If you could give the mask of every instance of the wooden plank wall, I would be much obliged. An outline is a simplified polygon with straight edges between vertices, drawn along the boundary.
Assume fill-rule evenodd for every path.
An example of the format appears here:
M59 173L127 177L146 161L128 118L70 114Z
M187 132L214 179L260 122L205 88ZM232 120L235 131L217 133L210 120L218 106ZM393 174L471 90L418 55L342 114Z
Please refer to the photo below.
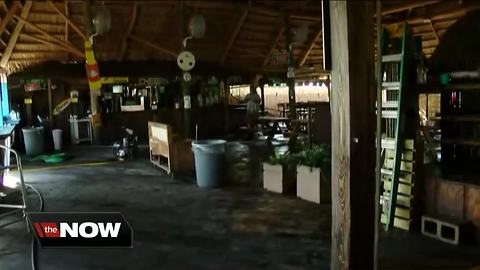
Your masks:
M480 186L471 184L431 177L426 179L426 213L434 215L438 215L457 220L467 221L471 221L480 232Z

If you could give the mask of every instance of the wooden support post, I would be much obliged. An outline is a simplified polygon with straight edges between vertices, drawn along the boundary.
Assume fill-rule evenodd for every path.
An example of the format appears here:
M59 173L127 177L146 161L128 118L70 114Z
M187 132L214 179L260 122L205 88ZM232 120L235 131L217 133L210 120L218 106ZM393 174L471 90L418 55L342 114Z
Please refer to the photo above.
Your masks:
M90 100L92 119L92 137L94 143L99 144L101 140L101 123L95 123L98 121L93 119L100 119L99 115L100 111L99 109L100 105L98 101L98 97L100 96L100 89L93 89L95 90L90 89L89 94L90 92ZM93 0L86 0L84 3L84 11L85 17L84 24L85 22L86 35L91 41L93 46L93 41L92 37L94 33L92 7L93 9Z
M191 91L190 86L191 82L188 82L183 79L184 72L179 69L180 72L182 72L181 89L182 89L183 107L183 134L185 138L192 138L193 134L192 130L193 126L191 104ZM184 45L183 41L187 36L186 19L187 21L187 12L186 7L184 1L180 5L180 15L181 13L180 20L181 18L180 27L180 32L182 43L182 49L187 49L183 47Z
M53 110L52 93L52 80L49 78L47 81L47 87L48 97L48 101L49 119L50 123L53 128Z
M374 103L375 99L374 82L374 49L373 2L353 1L330 1L332 53L332 84L331 99L332 129L332 244L331 257L331 269L373 269L374 216L374 185L375 149L374 138L375 124Z
M6 47L0 60L0 66L2 67L6 67L10 59L10 57L14 49L17 42L19 36L23 28L24 24L22 21L18 21ZM19 18L23 19L28 17L31 8L33 3L32 1L27 1L24 6L22 10L21 14ZM17 15L13 15L13 16L18 17Z
M289 98L290 119L295 120L296 118L296 104L295 89L294 66L294 57L293 46L292 31L290 23L290 19L288 15L285 15L284 18L285 31L286 41L286 50L288 54L288 60L287 83L289 91Z
M380 0L376 0L376 46L377 50L376 59L376 99L377 103L376 118L376 153L375 190L375 211L374 226L373 269L378 270L378 253L379 231L381 214L380 201L381 176L382 158L381 159L382 152L381 142L382 126L382 53L382 35L383 29L381 11L382 8Z
M331 70L331 41L330 36L331 38L330 15L330 1L328 0L322 0L322 45L323 53L322 51L323 61L323 70Z
M265 84L262 78L260 81L261 98L262 103L261 104L261 114L264 115L265 115L265 97L264 86Z

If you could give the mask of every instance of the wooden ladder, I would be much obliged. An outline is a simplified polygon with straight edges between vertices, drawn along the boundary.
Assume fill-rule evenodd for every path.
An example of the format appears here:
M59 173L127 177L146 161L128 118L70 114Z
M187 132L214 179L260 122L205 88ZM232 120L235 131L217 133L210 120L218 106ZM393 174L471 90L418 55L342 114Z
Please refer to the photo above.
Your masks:
M385 131L382 135L382 152L386 149L393 149L394 152L392 169L389 173L391 177L391 186L387 206L385 229L388 230L393 227L397 202L397 198L402 158L402 154L404 150L405 138L404 130L406 113L405 104L405 94L408 83L406 79L408 53L409 31L408 25L405 23L403 29L403 33L401 41L401 53L382 56L382 68L384 76L382 81L382 118L385 125Z

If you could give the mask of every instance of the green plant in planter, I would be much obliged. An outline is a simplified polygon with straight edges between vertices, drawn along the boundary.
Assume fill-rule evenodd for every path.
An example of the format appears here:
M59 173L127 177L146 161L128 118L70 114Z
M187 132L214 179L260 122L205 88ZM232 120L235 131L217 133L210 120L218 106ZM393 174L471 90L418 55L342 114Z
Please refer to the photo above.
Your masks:
M331 149L330 145L324 144L319 145L315 145L310 149L305 149L297 154L298 155L297 159L301 165L312 167L321 168L322 171L329 172L331 168Z
M268 163L272 165L297 165L301 162L300 161L297 154L294 154L290 152L286 152L282 154L276 153L274 154L269 157Z

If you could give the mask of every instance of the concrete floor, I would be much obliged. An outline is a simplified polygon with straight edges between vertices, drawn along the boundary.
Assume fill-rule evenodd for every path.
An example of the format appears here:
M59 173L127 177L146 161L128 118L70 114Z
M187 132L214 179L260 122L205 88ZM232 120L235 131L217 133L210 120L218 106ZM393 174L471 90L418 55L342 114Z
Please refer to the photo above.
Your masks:
M98 166L84 166L72 164L96 161L108 161L111 157L111 149L89 147L77 149L72 152L75 157L62 168L45 168L33 163L28 165L25 173L26 179L41 191L45 199L45 211L121 211L134 229L134 247L130 249L39 249L39 269L328 269L330 260L330 236L331 210L328 205L318 205L297 199L265 192L261 189L260 163L271 149L262 144L230 143L227 157L229 186L221 189L201 190L194 185L194 177L187 175L179 175L173 180L157 169L152 168L146 159L140 158L134 161L109 163ZM448 269L467 269L480 263L480 249L471 247L454 247L416 234L394 233L382 236L380 248L381 267L388 269L425 269L429 267ZM23 223L18 223L5 228L0 228L0 269L30 269L30 236L26 231ZM35 206L35 196L30 194L31 206Z

